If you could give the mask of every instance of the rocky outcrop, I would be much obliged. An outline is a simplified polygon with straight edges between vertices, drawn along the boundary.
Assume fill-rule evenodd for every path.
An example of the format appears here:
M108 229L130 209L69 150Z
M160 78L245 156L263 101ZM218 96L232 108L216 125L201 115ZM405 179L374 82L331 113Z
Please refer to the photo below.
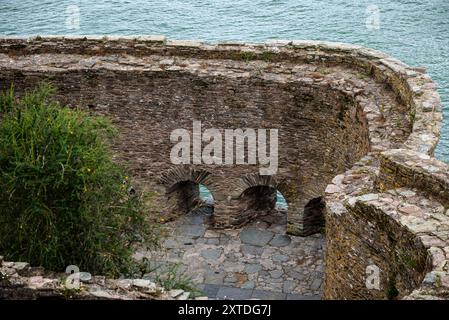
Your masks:
M95 299L119 300L144 299L179 300L185 300L190 297L190 293L183 290L166 290L158 284L146 279L108 279L103 276L92 276L87 273L58 274L53 272L49 272L40 267L31 267L28 263L22 262L13 262L3 261L3 257L0 256L0 300L5 299L20 299L84 299L88 300ZM204 297L198 297L195 299L208 299Z

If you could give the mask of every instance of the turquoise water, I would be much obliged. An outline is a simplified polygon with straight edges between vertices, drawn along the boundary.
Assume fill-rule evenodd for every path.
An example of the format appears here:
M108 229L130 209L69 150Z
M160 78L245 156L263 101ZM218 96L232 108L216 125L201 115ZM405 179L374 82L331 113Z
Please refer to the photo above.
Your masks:
M200 184L199 187L201 200L202 199L205 201L210 204L213 204L214 200L212 195L210 191L203 185ZM277 208L282 209L287 209L288 205L285 199L282 194L278 191L277 192L277 202L276 204Z
M0 35L73 34L113 34L126 35L149 34L162 34L174 39L200 39L211 42L226 40L261 41L269 39L309 39L335 41L359 44L382 50L402 60L408 64L427 67L429 73L439 85L439 89L444 105L445 120L442 137L436 153L439 158L449 163L449 124L447 119L449 102L449 0L412 1L408 0L249 0L114 0L110 1L66 0L0 0Z

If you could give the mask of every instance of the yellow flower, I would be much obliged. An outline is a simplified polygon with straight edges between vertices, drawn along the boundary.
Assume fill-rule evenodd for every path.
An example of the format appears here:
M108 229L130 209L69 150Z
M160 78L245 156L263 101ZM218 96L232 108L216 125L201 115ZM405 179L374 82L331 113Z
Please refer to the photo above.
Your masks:
M89 168L86 169L88 170L86 171L91 172L91 169Z

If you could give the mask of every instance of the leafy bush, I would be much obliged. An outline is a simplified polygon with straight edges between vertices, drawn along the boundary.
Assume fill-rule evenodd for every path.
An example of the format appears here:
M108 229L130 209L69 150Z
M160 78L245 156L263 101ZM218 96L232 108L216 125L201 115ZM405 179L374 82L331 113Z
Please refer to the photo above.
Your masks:
M84 111L69 109L49 100L55 91L48 85L42 85L16 100L12 89L0 95L0 253L8 259L24 261L53 270L63 271L67 265L76 264L81 270L113 276L126 272L132 265L133 242L142 241L153 246L157 241L157 234L144 218L142 197L138 195L132 196L128 195L129 182L123 167L113 162L107 142L117 133L105 118L91 116Z

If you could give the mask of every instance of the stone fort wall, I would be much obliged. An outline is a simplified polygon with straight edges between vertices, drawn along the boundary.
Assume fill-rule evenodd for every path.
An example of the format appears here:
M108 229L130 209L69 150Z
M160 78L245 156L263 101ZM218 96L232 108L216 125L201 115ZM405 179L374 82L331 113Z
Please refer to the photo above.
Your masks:
M121 131L121 138L113 144L119 159L127 164L142 185L160 192L161 199L184 210L190 210L197 198L196 183L203 183L214 194L215 227L236 227L257 216L250 207L255 201L247 196L260 197L268 193L247 192L259 187L282 191L288 203L288 233L305 236L321 230L323 213L327 241L325 299L347 299L448 297L449 213L445 211L448 194L447 165L433 158L433 152L438 140L442 115L441 104L435 85L422 68L412 68L382 53L359 46L311 41L276 41L262 44L240 43L207 44L189 41L176 41L155 37L47 37L0 39L0 89L7 89L13 82L19 94L43 80L51 82L58 88L58 100L69 105L86 107L97 113L109 116ZM192 120L201 120L204 128L279 128L279 171L270 177L258 175L259 166L243 165L230 166L198 165L174 166L169 161L171 130L181 128L191 130ZM326 202L325 210L307 210L319 198ZM366 283L374 269L380 278L373 288Z

